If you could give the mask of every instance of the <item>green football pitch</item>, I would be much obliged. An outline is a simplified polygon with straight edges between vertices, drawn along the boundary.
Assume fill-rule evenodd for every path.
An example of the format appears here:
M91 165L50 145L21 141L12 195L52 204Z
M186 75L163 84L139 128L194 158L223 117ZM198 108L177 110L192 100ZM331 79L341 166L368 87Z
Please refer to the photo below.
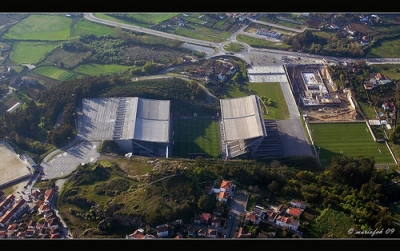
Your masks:
M374 141L369 129L365 123L329 123L321 124L311 123L309 126L316 146L316 150L319 154L322 166L327 166L331 163L331 158L336 155L343 155L355 157L361 156L374 158L376 164L381 165L394 165L395 163L393 158L388 148L385 143L380 143Z
M177 157L186 158L193 156L197 154L205 154L205 156L217 158L221 156L220 138L220 134L219 129L218 120L214 119L194 118L188 119L175 119L173 122L174 136L173 155Z

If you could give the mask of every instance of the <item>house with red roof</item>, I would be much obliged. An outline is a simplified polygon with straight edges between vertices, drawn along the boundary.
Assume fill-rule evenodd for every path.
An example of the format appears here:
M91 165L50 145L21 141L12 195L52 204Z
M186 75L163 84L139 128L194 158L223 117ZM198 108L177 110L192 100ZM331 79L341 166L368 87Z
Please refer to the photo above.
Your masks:
M54 189L49 189L45 191L44 198L44 202L48 204L49 203L50 203L53 198L55 193Z
M0 239L4 239L8 237L7 234L7 232L3 230L1 230L0 233Z
M220 191L222 192L226 192L230 193L232 190L232 186L233 186L232 182L227 180L223 180L220 187Z
M222 191L218 194L217 198L218 200L226 203L229 197L229 193L225 191Z
M246 213L245 217L245 221L250 222L254 223L252 224L256 224L258 225L261 220L261 217L260 217L253 212L249 212L247 213Z
M0 216L3 216L6 211L14 204L15 200L15 196L11 194L9 195L8 195L5 199L0 202Z
M290 203L291 206L299 208L305 210L307 208L307 204L304 202L298 200L292 199Z
M288 208L286 212L288 214L295 217L299 218L303 211L304 210L300 210L302 209L291 207L293 208Z

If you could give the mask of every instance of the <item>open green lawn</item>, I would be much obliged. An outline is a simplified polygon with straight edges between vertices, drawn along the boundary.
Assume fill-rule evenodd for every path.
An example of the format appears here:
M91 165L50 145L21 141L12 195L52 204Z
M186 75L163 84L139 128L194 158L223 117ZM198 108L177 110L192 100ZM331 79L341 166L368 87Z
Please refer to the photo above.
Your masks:
M105 25L98 24L93 22L91 22L85 19L82 19L77 22L74 25L71 30L71 37L77 37L79 36L93 34L97 36L110 34L111 35L115 35L116 33L116 29Z
M241 44L237 43L230 43L224 46L224 50L229 51L235 52L239 52L243 50L244 48L245 47Z
M89 63L91 64L82 64L75 68L74 71L80 73L88 75L98 75L105 74L116 73L129 69L129 66L120 65L114 64L108 64L102 65L104 64Z
M289 118L289 113L285 98L281 89L280 83L248 83L248 88L256 92L259 97L264 96L272 100L272 104L267 107L269 114L264 114L264 119L270 119L281 120Z
M170 19L178 15L177 13L135 13L133 14L128 14L129 17L134 18L140 22L142 22L148 24L157 24Z
M59 46L59 43L43 42L27 42L21 41L23 42L15 42L12 47L9 57L9 59L15 63L20 64L34 64L39 62L44 59L47 53L49 53Z
M384 57L391 58L400 57L400 39L398 38L396 39L388 39L384 41L381 41L377 43L370 48L366 50L366 57L379 57L386 58Z
M191 119L176 119L173 121L174 133L175 131L174 138L173 155L179 157L187 158L189 153L204 153L209 155L215 158L220 157L221 153L220 144L220 136L219 129L218 120L212 119L195 118Z
M29 16L25 19L18 23L9 30L3 37L4 39L27 40L44 40L48 41L55 40L65 40L69 38L70 34L70 28L69 28L72 19L64 16L66 15L40 14L34 14Z
M61 81L65 81L78 76L81 75L77 73L69 70L63 69L53 66L44 66L33 69L33 72L47 77Z
M395 163L386 145L387 144L375 142L370 132L365 123L329 123L319 124L311 123L309 126L316 146L317 152L320 146L320 154L321 164L326 167L330 164L332 156L337 155L343 155L356 157L360 156L369 157L374 157L376 164L384 165L394 165Z
M373 107L366 103L362 102L358 102L358 103L367 119L376 119L376 115L377 116L373 108Z
M236 37L237 41L238 41L246 43L251 46L256 47L262 47L275 49L286 50L291 48L291 46L284 43L280 43L272 42L268 40L253 37L240 34L239 33Z

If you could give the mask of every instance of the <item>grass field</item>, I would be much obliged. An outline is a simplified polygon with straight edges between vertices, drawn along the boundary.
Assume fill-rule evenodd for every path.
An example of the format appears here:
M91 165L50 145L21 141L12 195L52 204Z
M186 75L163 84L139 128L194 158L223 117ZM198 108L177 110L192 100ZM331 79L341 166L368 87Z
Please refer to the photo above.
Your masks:
M366 50L366 57L386 57L391 58L400 57L400 39L387 39L387 40L379 42L372 47Z
M148 24L157 24L170 19L178 15L178 13L137 13L133 14L128 14L129 17L134 18L140 22Z
M283 43L279 43L273 42L266 40L249 36L238 34L236 38L238 39L236 40L242 42L246 43L251 46L256 47L262 47L275 49L286 50L291 48L291 46Z
M218 120L212 119L197 119L177 119L173 121L174 132L178 132L180 133L175 133L174 138L173 155L178 157L187 158L189 153L204 153L210 156L215 158L220 157L221 153Z
M29 16L25 19L18 23L9 30L2 38L8 39L23 40L44 40L48 41L55 40L65 40L69 38L70 34L70 30L69 26L71 23L71 19L62 15L58 15L46 14L42 15L38 14L34 14Z
M60 45L58 43L42 42L25 42L15 42L12 47L10 54L9 59L15 63L22 64L24 63L33 64L37 63L44 59L46 55L52 51Z
M375 163L381 165L396 165L388 149L384 143L379 143L374 141L370 132L365 123L336 123L314 124L309 124L312 135L318 151L320 146L320 154L321 164L326 167L330 164L332 156L339 155L343 155L356 157L361 156L368 157L372 156L375 160Z
M33 70L33 72L38 74L44 76L61 81L65 81L78 76L79 74L75 72L69 70L61 69L57 67L53 66L42 66L44 67L39 67Z
M79 36L93 34L97 36L110 34L111 35L115 35L116 33L116 29L108 26L102 25L83 19L82 19L75 23L71 30L71 37L77 37Z
M264 119L282 120L289 118L289 111L282 91L279 83L248 83L248 88L256 92L259 97L264 96L272 100L272 104L267 107L269 114L264 114Z
M88 75L99 75L104 74L117 73L126 70L130 68L129 66L126 66L114 64L104 64L106 65L92 63L90 64L84 64L80 65L74 69L74 71L80 73Z
M224 46L224 50L229 51L235 52L239 52L243 50L244 48L245 47L241 44L237 43L230 43Z

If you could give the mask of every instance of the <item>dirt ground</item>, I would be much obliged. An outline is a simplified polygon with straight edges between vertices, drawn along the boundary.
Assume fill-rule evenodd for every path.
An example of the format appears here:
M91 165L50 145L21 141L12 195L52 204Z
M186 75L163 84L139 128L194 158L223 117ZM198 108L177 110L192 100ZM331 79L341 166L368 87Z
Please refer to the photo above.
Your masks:
M316 121L325 122L332 122L353 121L362 120L362 118L350 104L346 97L346 93L337 93L338 97L341 101L340 107L330 107L308 108L303 108L303 114L307 114L308 121L311 122L318 122Z

